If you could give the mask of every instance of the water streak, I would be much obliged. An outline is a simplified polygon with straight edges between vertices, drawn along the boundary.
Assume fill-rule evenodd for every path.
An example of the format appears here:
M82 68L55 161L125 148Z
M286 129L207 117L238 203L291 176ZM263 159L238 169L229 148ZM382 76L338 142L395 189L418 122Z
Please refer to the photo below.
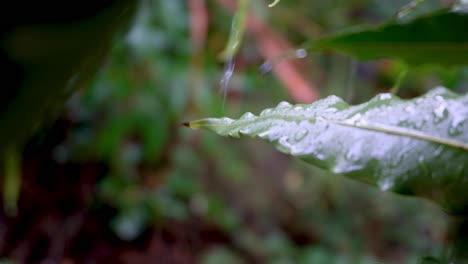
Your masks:
M302 48L295 50L291 50L284 53L278 55L269 60L266 60L259 68L259 72L264 75L269 73L273 70L274 66L281 62L285 60L292 59L302 59L307 58L308 54L306 50Z
M401 19L405 17L418 7L420 5L426 1L427 0L414 0L404 6L397 12L396 17L399 19Z
M223 76L220 81L220 90L222 94L223 98L222 103L222 112L224 112L224 111L229 83L233 75L235 67L235 63L233 57L229 57L226 61L224 65L224 72Z
M224 110L229 82L233 75L235 66L234 57L237 53L241 45L243 36L246 28L248 6L249 0L238 0L238 8L236 12L232 21L230 35L225 49L221 55L225 62L224 70L224 74L220 82L221 91L223 95L222 108L222 113Z

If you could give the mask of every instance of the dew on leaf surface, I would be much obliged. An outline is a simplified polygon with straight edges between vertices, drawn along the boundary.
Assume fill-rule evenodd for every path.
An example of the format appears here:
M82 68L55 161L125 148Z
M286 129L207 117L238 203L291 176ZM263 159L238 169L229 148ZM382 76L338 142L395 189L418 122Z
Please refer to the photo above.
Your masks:
M263 110L260 114L262 116L264 116L272 113L273 111L273 110L268 108L268 109Z
M283 101L279 103L276 107L277 108L291 108L292 106L291 104L285 101Z
M434 118L435 123L439 123L441 122L448 117L448 111L445 105L443 104L441 104L435 108L433 112Z
M308 130L304 129L302 129L300 130L294 134L294 140L298 142L302 140L307 136L308 132Z
M247 120L254 119L255 117L255 115L254 114L250 112L247 112L241 116L240 119L241 120Z
M378 185L379 187L382 191L386 191L390 189L394 186L394 180L388 177L378 181Z

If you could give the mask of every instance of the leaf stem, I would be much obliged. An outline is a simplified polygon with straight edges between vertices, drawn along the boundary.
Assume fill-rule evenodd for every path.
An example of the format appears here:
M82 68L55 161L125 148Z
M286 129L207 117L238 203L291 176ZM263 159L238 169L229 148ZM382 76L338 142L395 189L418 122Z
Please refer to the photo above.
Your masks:
M273 0L275 1L267 6L271 8L272 7L273 7L281 1L279 0Z
M409 70L409 67L405 64L404 64L403 68L399 73L395 82L394 86L391 88L390 93L391 93L395 95L397 94L401 86L401 84L403 80L407 75Z

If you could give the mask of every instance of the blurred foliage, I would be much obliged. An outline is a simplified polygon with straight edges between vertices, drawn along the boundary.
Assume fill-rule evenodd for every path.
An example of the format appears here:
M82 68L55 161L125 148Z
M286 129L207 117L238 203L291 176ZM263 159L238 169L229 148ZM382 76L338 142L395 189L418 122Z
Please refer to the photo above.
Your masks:
M5 13L11 12L11 16L2 21L0 28L0 60L3 80L6 84L0 99L0 125L4 128L0 130L0 157L3 157L4 151L14 144L22 147L24 143L38 128L45 121L53 120L62 109L64 101L80 86L87 85L96 72L110 47L114 34L131 20L133 12L136 6L135 2L118 0L111 2L102 1L75 6L77 14L70 15L69 11L71 7L64 8L58 4L54 7L65 14L58 14L46 9L52 5L48 3L30 5L31 10L37 7L33 14L23 10L19 11L22 7L15 3L4 7ZM66 21L59 23L61 15ZM86 11L92 14L84 15ZM100 39L96 42L90 41Z
M466 55L467 45L467 39L464 33L468 24L468 14L463 12L453 12L449 10L438 11L414 19L408 22L404 23L399 19L383 24L378 27L356 27L348 31L340 32L339 34L328 37L322 38L305 46L311 51L324 50L336 50L353 56L361 60L370 60L384 58L400 59L405 62L412 65L431 64L437 64L445 66L462 66L468 64L468 56Z
M185 121L205 116L222 115L236 116L245 111L256 111L290 97L287 89L272 74L262 75L257 71L263 60L256 44L254 32L247 33L236 58L236 71L229 85L226 104L223 111L219 82L223 74L223 65L217 60L228 39L232 14L220 1L206 1L209 21L204 45L198 47L191 36L189 1L180 0L163 1L145 0L141 4L130 32L117 38L111 54L90 87L85 87L69 98L63 118L69 122L65 139L53 149L55 161L61 164L99 162L105 164L108 172L98 185L98 196L91 202L90 207L111 206L117 213L108 224L121 241L136 242L153 228L188 223L190 227L181 231L197 233L200 221L226 235L224 242L203 245L195 257L202 263L374 263L418 263L420 256L442 256L448 222L444 214L430 202L389 195L340 178L278 153L266 144L249 140L241 142L223 139L207 133L195 133L180 126ZM351 1L298 1L282 1L269 10L267 1L252 3L252 11L272 29L296 45L343 27L364 22L380 22L392 16L406 1L355 0ZM367 100L377 93L389 90L402 67L400 63L385 61L359 63L337 54L311 54L301 65L307 79L315 81L322 95L335 94L355 103ZM456 91L466 90L467 69L449 71L432 67L410 72L402 83L401 96L408 97L419 94L438 84L447 83ZM436 9L441 5L439 1L428 1L423 8ZM199 241L206 239L200 231Z

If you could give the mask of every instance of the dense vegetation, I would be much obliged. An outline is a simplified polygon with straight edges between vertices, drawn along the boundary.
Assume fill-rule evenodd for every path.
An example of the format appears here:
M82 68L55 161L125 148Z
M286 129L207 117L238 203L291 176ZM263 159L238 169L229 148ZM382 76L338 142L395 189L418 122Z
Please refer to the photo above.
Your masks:
M128 32L117 36L106 61L92 82L80 81L54 124L46 121L28 142L5 150L4 212L0 220L0 254L6 261L27 262L52 261L56 262L193 263L435 263L451 260L464 263L466 228L462 221L466 210L467 108L468 70L461 66L467 63L466 14L440 10L453 7L446 1L428 1L413 9L401 9L405 1L354 0L350 1L281 1L271 8L263 1L238 1L246 5L236 11L236 1L171 0L167 1L142 1ZM284 100L302 104L295 106L284 103L263 112L262 119L246 113L238 122L228 119L209 119L190 123L191 127L204 126L226 136L257 135L274 143L281 151L295 155L318 166L312 166L281 153L260 141L249 139L225 139L212 134L181 128L183 122L209 116L240 116L247 111L257 113ZM25 101L38 104L7 104L12 110L2 113L2 135L16 135L18 117L42 115L37 91ZM396 195L341 177L335 173L377 185L382 189L431 198L438 203ZM391 152L375 151L367 145L390 146ZM3 136L2 144L14 143L13 137ZM346 28L364 23L372 25L351 30ZM49 79L57 69L45 67ZM317 145L310 147L314 140L323 143L319 152ZM429 120L418 128L426 115ZM33 120L30 131L39 120Z

